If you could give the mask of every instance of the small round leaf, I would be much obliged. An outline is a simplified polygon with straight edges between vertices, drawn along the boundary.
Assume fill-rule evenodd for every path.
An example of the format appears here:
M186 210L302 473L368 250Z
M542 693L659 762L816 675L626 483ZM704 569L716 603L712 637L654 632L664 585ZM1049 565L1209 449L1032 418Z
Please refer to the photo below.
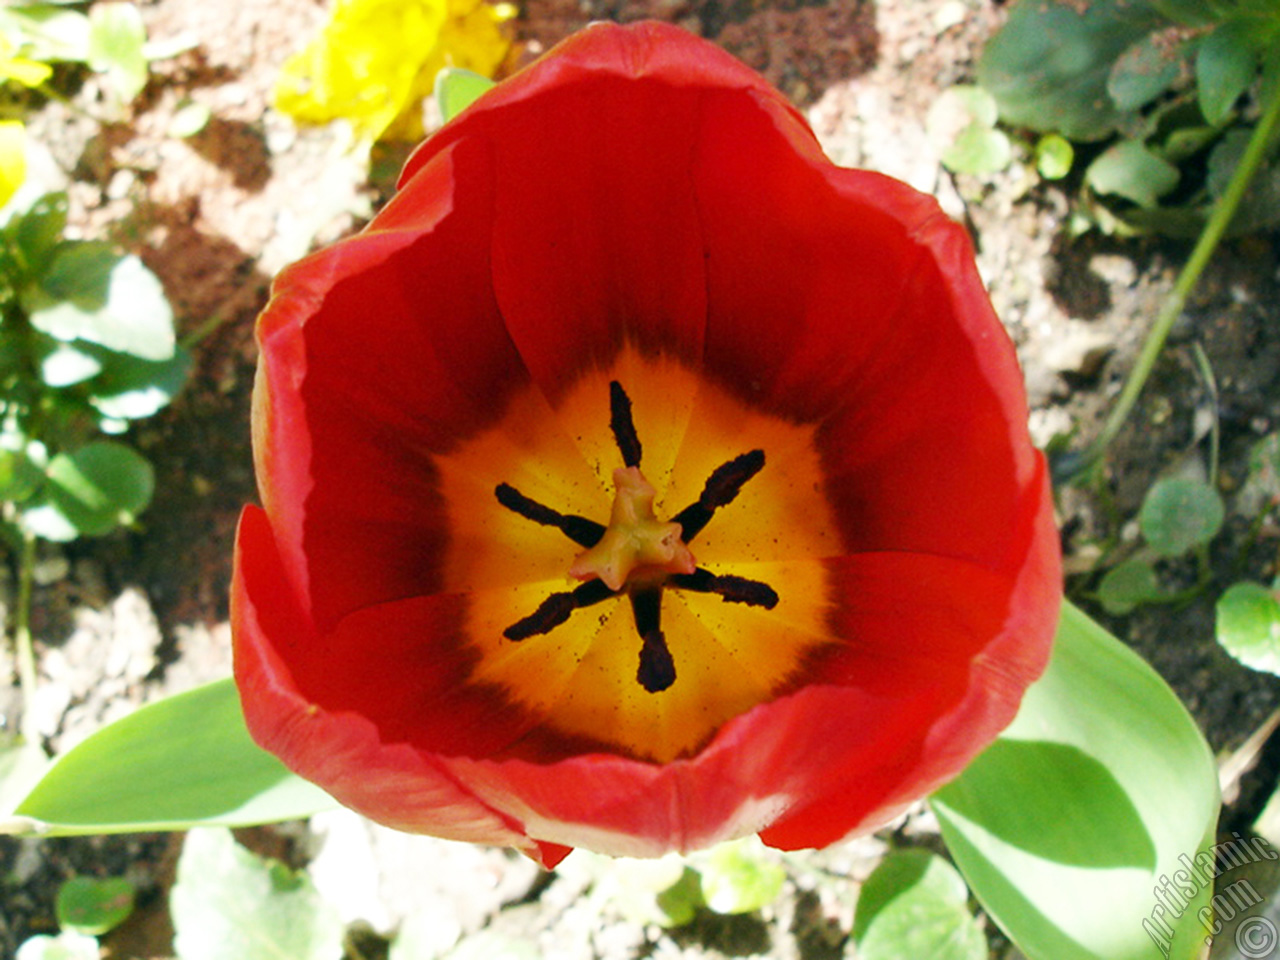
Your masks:
M986 939L980 925L967 906L967 888L956 869L941 858L925 850L904 850L893 853L881 863L864 884L855 911L853 936L857 944L857 956L863 960L900 960L905 957L928 957L934 960L984 960L988 956Z
M116 927L130 915L134 907L135 892L132 884L123 877L99 878L76 876L66 881L59 889L56 900L56 912L61 928L97 937Z
M48 470L50 505L82 535L98 535L106 533L123 523L129 523L150 501L154 487L154 472L147 460L126 445L110 441L98 441L80 448L72 454L58 454L50 463Z
M1098 598L1104 608L1113 615L1126 615L1142 604L1158 598L1160 591L1155 571L1149 564L1138 558L1131 558L1111 569L1104 576L1098 587Z
M1074 149L1068 140L1057 134L1047 134L1039 139L1035 147L1035 159L1037 168L1041 176L1050 180L1061 179L1069 173L1074 160Z
M773 902L780 894L785 878L785 870L759 842L741 841L717 846L701 866L701 883L703 896L708 907L718 914L734 914L751 913Z
M1194 547L1208 543L1219 531L1223 523L1225 512L1222 500L1218 493L1204 481L1188 477L1175 477L1158 480L1148 492L1139 514L1139 524L1143 535L1154 550L1166 557L1181 556Z
M1280 675L1280 603L1275 592L1255 583L1243 582L1232 585L1218 601L1216 608L1216 632L1219 643L1238 661L1254 669Z

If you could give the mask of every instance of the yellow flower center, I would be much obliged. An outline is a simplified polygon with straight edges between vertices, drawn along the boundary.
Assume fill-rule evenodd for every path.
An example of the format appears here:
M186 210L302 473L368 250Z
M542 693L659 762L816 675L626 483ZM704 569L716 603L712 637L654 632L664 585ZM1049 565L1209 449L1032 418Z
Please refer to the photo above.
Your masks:
M813 425L789 422L750 407L675 359L646 357L626 348L607 368L590 370L550 403L534 386L512 399L496 425L433 460L448 521L443 590L470 598L461 631L472 665L468 682L493 688L497 696L540 718L536 735L664 763L697 751L724 722L795 687L822 650L838 643L826 563L844 553L833 511L821 489L822 464Z

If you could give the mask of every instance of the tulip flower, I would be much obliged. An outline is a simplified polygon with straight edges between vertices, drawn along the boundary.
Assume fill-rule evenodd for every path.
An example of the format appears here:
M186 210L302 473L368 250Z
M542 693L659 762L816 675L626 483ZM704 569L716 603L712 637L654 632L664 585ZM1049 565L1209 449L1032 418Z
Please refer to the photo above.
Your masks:
M261 354L252 420L262 507L247 507L238 534L232 605L237 683L255 740L348 806L396 829L519 848L550 867L576 845L613 855L657 856L755 833L779 849L821 846L878 827L957 773L1008 724L1047 660L1060 599L1060 561L1044 459L1029 443L1022 375L977 274L968 236L927 197L882 174L837 168L824 157L805 121L765 81L721 50L670 25L590 26L481 98L424 143L406 164L397 194L365 230L284 270L257 327Z

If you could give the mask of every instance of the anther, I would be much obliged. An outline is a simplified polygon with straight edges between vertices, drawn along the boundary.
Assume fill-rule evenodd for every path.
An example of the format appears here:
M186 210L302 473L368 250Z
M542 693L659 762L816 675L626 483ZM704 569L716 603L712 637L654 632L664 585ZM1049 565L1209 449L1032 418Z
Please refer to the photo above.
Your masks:
M699 568L692 574L672 576L669 582L670 586L695 592L712 593L721 596L724 601L762 607L766 609L773 609L780 600L776 591L766 583L734 575L715 575L703 568Z
M688 544L711 520L715 510L732 502L738 495L745 484L764 468L765 462L764 450L756 449L740 455L716 468L704 486L698 500L673 517L673 522L680 523L683 533L683 540Z
M615 380L610 382L610 426L622 456L624 465L628 467L638 467L641 459L642 449L633 419L630 399L619 382Z
M576 543L586 548L594 547L603 536L606 528L601 524L577 515L564 515L525 496L509 484L501 483L495 489L496 498L505 507L525 518L542 525L555 527Z
M654 630L644 635L636 677L638 683L649 693L657 693L665 690L673 684L676 678L674 662L662 631Z
M503 635L507 640L520 641L536 635L548 633L568 620L573 611L602 601L614 595L601 581L592 581L581 585L572 591L553 593L542 602L533 614L523 618L503 631Z

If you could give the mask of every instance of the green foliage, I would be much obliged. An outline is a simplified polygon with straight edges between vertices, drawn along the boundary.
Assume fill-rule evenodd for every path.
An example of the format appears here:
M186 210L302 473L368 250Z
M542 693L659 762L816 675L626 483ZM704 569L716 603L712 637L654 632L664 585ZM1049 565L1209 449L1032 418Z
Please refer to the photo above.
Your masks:
M998 114L995 100L982 88L970 85L956 85L943 92L930 109L926 123L929 136L942 149L941 162L950 170L963 173L980 174L996 172L1008 166L1012 157L1012 149L1008 136L1002 131L995 129Z
M48 836L181 829L199 825L236 826L302 818L335 805L333 800L317 788L295 777L274 757L255 745L246 730L234 683L228 678L143 708L92 735L61 758L17 807L16 825Z
M1233 170L1262 105L1280 89L1280 6L1268 3L1201 3L1178 0L1095 0L1085 5L1066 0L1022 0L1011 9L1008 21L984 49L977 71L980 85L994 98L1004 123L1085 143L1110 143L1086 168L1084 210L1092 213L1098 225L1193 235L1200 229ZM1280 167L1272 163L1257 179L1273 186L1257 188L1232 228L1240 232L1280 223ZM1229 154L1218 154L1230 142Z
M123 877L96 878L85 876L75 876L64 882L59 889L55 904L56 914L61 928L85 935L100 936L122 923L133 912L135 897L133 885Z
M294 872L281 863L260 858L237 844L227 829L207 828L192 831L186 839L178 865L177 881L170 895L170 908L175 930L174 947L180 960L337 960L343 956L343 928L335 908L323 901L304 872Z
M702 897L710 910L722 914L738 914L755 912L773 902L781 892L786 874L780 863L770 859L757 842L744 840L720 845L712 849L700 865Z
M987 943L981 925L968 908L968 890L956 869L943 859L926 850L899 850L886 857L861 888L854 919L853 937L858 947L857 956L866 960L899 960L904 957L927 957L936 960L984 960L988 955Z
M110 92L121 105L132 101L147 83L148 61L155 52L148 49L145 28L135 3L111 0L93 4L87 11L60 3L11 4L0 7L0 48L10 50L20 67L16 74L13 70L0 72L0 78L7 73L9 79L33 87L49 77L48 64L61 62L85 64L105 77ZM29 64L45 68L33 74Z
M190 355L176 345L172 313L158 280L135 256L121 254L105 243L64 240L67 211L66 195L50 193L12 216L0 230L0 433L0 500L10 505L4 512L12 540L32 535L58 541L105 534L134 520L152 498L152 468L140 455L120 442L99 439L100 433L121 434L131 421L157 413L178 393L189 371Z
M1098 586L1098 600L1107 612L1116 615L1126 615L1139 606L1162 599L1162 594L1157 575L1153 567L1144 559L1132 557L1114 567L1104 575Z
M1215 761L1194 721L1162 679L1133 652L1069 604L1064 609L1049 669L1030 689L1013 724L955 780L931 799L950 853L987 913L1032 960L1192 960L1203 946L1204 933L1197 915L1212 894L1212 882L1199 885L1183 913L1168 920L1174 932L1168 942L1157 944L1142 926L1156 905L1152 890L1214 841L1220 802Z
M1166 557L1180 556L1197 547L1208 544L1222 527L1225 512L1222 500L1216 490L1205 481L1191 477L1172 477L1159 480L1148 491L1139 513L1139 525L1144 537L1157 553Z
M1234 657L1242 663L1254 669L1280 675L1280 600L1277 593L1280 584L1274 584L1270 590L1258 583L1242 582L1231 586L1218 601L1216 608L1216 632L1219 643Z
M72 932L65 932L56 936L40 935L29 938L19 947L14 960L99 960L101 952L98 942L94 937Z
M486 91L494 85L494 81L480 74L467 70L451 67L440 70L435 79L434 94L443 119L447 122L460 113Z

